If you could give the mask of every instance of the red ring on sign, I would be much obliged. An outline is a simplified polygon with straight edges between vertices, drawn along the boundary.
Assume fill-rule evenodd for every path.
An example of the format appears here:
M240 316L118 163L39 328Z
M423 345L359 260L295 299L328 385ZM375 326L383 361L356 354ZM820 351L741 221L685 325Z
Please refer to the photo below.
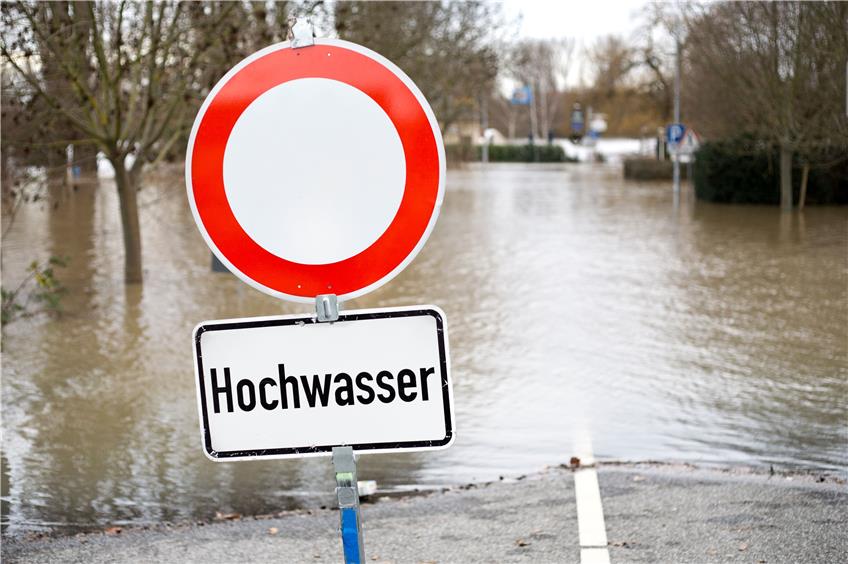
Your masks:
M209 237L219 252L241 273L263 286L288 295L308 298L327 293L345 295L370 286L388 275L410 255L426 232L438 200L441 170L437 141L430 121L418 98L394 72L378 61L354 50L336 46L318 44L300 49L283 48L273 51L249 63L232 75L214 96L200 119L191 149L191 188L196 210ZM239 224L226 197L223 176L224 153L234 125L245 109L266 91L283 83L300 78L325 78L344 82L366 93L385 111L397 130L404 150L406 169L406 181L399 209L386 231L370 246L354 256L335 263L311 265L292 262L271 253L256 243Z

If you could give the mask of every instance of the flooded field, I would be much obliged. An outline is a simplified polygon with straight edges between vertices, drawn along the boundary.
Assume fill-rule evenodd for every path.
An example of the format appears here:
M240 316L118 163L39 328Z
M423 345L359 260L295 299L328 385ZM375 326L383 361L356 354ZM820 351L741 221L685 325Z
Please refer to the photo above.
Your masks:
M777 208L707 205L686 195L675 205L669 185L625 182L616 166L578 164L554 166L501 165L450 171L443 213L427 246L407 270L379 291L345 305L346 309L432 303L446 311L450 332L457 431L456 445L438 453L363 456L359 476L389 490L511 477L568 461L576 444L590 442L600 460L672 460L848 473L848 208L809 208L802 214L782 215ZM110 182L79 191L53 210L47 205L24 208L4 241L3 284L15 284L30 261L54 254L71 259L59 275L69 290L61 319L44 316L16 321L5 330L2 363L2 511L6 534L214 518L216 511L250 514L330 502L334 485L330 460L213 463L204 457L200 445L190 334L200 320L307 311L304 306L277 302L227 274L212 274L209 253L191 219L180 170L151 177L141 194L145 284L127 287L123 284L123 256L115 190Z

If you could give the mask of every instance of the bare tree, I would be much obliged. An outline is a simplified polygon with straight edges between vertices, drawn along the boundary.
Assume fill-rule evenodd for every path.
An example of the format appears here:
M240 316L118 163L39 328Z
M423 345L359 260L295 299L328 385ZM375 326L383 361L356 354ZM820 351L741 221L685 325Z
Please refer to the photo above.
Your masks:
M471 115L480 96L491 91L498 69L498 58L493 39L498 23L496 5L475 1L430 2L426 1L394 2L334 2L332 15L334 27L340 38L359 43L375 50L395 63L415 81L431 104L443 131L462 117Z
M845 115L845 66L848 59L848 4L837 2L736 3L732 2L693 7L687 19L687 58L691 75L701 91L695 101L697 112L717 129L742 131L752 134L765 143L779 150L781 207L789 210L792 206L792 155L799 155L807 161L827 148L848 148L848 120Z
M663 123L669 123L673 118L675 58L676 42L681 42L681 48L685 49L686 32L680 7L671 3L656 2L647 5L642 13L644 20L643 24L635 34L632 49L637 68L636 84L639 90L652 101Z
M512 104L509 99L504 96L495 89L490 95L488 101L489 123L490 127L494 128L506 135L507 139L515 139L518 122L518 106Z
M78 166L85 174L96 174L96 148L77 132L69 121L53 111L43 98L33 95L32 89L25 85L23 91L16 87L14 73L4 72L2 79L2 126L3 136L2 151L5 196L15 183L15 172L26 166L42 167L48 180L49 195L59 197L63 192L68 161L67 146L73 146L73 165ZM61 80L45 81L45 89L55 98L73 96L71 85ZM55 61L51 59L44 62L40 71L44 76L55 76Z
M626 86L632 71L638 67L638 60L634 48L620 36L611 35L599 38L588 51L587 56L590 66L593 70L590 81L596 93L602 97L612 98L622 88Z
M241 2L217 1L194 5L189 12L191 25L199 32L192 34L192 49L203 52L203 64L198 78L197 103L201 102L203 98L219 79L233 66L248 55L271 44L286 40L288 28L288 18L291 6L289 2L271 2L259 1ZM221 21L210 30L210 18ZM204 30L210 33L199 33Z
M539 118L541 134L548 137L555 128L561 109L561 94L564 90L573 59L574 41L564 37L563 39L533 40L524 40L516 44L509 52L506 63L508 76L522 84L532 86L535 96L533 101Z
M586 55L588 66L589 85L584 94L584 100L596 111L600 111L607 116L608 131L627 134L637 134L649 123L654 123L658 117L648 103L649 99L642 84L645 78L642 72L640 54L635 44L619 36L613 35L599 38L588 49Z
M2 64L13 72L18 95L42 98L50 110L71 125L80 137L96 145L114 167L119 198L125 256L125 280L130 283L142 281L141 241L137 197L140 175L146 163L154 162L167 153L184 132L192 115L191 92L197 90L204 66L204 55L213 44L216 30L236 4L191 4L165 0L157 3L104 2L18 2L2 4ZM68 85L68 95L58 95L54 83Z

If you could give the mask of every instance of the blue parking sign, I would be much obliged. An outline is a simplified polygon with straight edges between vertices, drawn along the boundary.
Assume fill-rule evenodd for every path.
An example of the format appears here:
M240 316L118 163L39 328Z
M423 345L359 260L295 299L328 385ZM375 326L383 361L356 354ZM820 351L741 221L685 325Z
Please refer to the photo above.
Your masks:
M685 125L678 123L667 125L666 134L666 141L670 144L675 145L679 144L683 137L685 132Z

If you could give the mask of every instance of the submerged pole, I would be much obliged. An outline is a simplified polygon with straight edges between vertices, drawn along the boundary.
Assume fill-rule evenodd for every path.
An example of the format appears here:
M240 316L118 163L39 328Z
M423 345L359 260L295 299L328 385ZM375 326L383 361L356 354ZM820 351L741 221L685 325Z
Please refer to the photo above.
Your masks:
M680 56L680 41L676 37L675 68L674 97L674 124L680 124L680 91L681 87ZM680 194L680 172L679 151L677 146L672 154L673 162L673 189L676 196Z

